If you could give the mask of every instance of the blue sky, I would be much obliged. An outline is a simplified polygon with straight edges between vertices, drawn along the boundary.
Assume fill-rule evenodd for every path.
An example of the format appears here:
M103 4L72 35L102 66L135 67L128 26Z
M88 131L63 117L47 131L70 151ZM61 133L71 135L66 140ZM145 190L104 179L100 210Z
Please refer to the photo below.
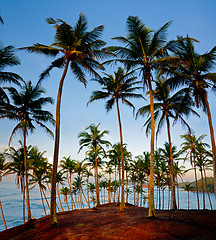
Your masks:
M143 0L125 1L102 1L94 0L72 1L40 0L36 1L22 0L9 0L1 2L0 12L5 24L0 26L0 40L6 45L13 45L18 48L32 45L36 42L49 45L53 42L54 30L45 20L48 17L59 18L74 26L80 12L87 15L90 30L99 25L104 25L105 29L102 39L106 41L109 46L117 43L109 38L126 35L126 20L129 15L137 16L151 29L156 30L168 21L173 21L168 31L168 40L174 39L178 35L186 36L188 34L201 42L196 44L196 52L203 53L209 50L216 45L215 14L216 5L215 1L184 0L180 1L166 0L162 1L158 0L149 1ZM97 84L89 81L86 89L75 78L70 72L67 75L63 91L61 118L61 129L60 158L71 155L75 159L82 160L84 156L84 151L77 155L78 147L79 149L77 136L79 132L84 130L90 123L101 124L101 130L108 129L110 132L108 139L113 143L119 142L119 131L117 121L117 116L115 108L107 114L104 107L104 101L96 102L86 106L92 91L99 88ZM146 138L145 132L141 130L144 120L140 118L135 121L132 114L132 110L122 105L121 108L124 141L128 144L128 148L133 154L133 156L140 154L144 151L149 150L149 138ZM30 80L35 83L37 81L40 74L50 63L52 59L41 56L20 51L17 54L21 61L21 65L8 70L15 72L21 75L25 81ZM53 140L44 133L39 128L34 135L28 137L28 144L37 145L41 151L46 150L48 156L51 160L53 152ZM49 78L44 81L42 85L46 90L47 95L51 96L56 99L58 84L63 70L56 69L52 72ZM197 111L201 114L201 119L195 118L188 119L197 136L207 133L206 142L209 142L209 131L206 117L201 111ZM7 145L10 134L16 122L9 122L5 120L1 120L1 127L0 144L2 148ZM181 142L179 135L186 132L178 124L172 129L172 138L175 145L179 146ZM215 96L210 92L210 105L213 117L213 122L216 122ZM167 139L165 128L158 139L158 146L162 146ZM138 108L149 102L133 101L134 105ZM18 133L13 140L12 145L16 146L20 136ZM55 105L47 107L54 115L55 109ZM110 73L117 69L106 69Z

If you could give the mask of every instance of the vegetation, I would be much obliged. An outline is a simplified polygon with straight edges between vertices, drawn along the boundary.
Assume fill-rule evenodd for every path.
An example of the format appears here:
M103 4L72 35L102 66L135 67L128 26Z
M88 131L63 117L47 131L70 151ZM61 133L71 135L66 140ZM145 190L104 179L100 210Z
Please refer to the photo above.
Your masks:
M0 45L0 83L8 85L0 88L0 119L13 120L16 124L9 139L9 146L16 131L21 133L20 147L10 146L0 154L0 181L8 174L16 175L15 182L21 191L23 204L23 224L26 217L25 209L27 205L28 222L33 218L30 208L30 201L29 192L36 186L41 198L44 215L50 214L50 227L58 225L57 211L80 209L88 207L97 207L102 203L113 202L120 206L120 211L126 211L125 202L129 202L129 196L133 195L133 205L148 207L150 217L156 216L155 205L160 209L179 209L179 188L183 187L188 193L188 210L189 204L190 191L197 191L197 209L201 208L198 192L202 191L203 201L202 209L206 208L206 192L212 210L212 205L209 193L216 192L216 153L213 124L209 105L208 88L216 89L215 80L216 73L211 72L216 60L216 47L202 55L197 53L194 48L195 39L187 37L179 37L175 40L167 41L166 35L170 22L165 23L158 31L150 30L137 16L129 16L127 20L127 37L114 37L123 46L110 46L105 48L105 42L101 40L103 29L102 25L95 28L91 31L87 31L87 17L81 13L74 27L59 19L47 18L47 23L53 25L55 30L54 41L51 45L36 44L32 46L20 48L31 53L43 54L49 57L61 56L53 61L41 75L35 86L31 81L26 83L20 76L12 72L6 72L5 68L20 64L19 59L15 56L14 47ZM86 86L89 74L93 75L93 80L100 84L101 90L94 90L88 103L102 99L106 101L105 107L108 113L116 103L120 141L116 143L108 141L109 130L99 130L100 123L96 124L92 123L78 134L79 147L78 152L85 149L85 158L79 161L68 156L62 158L59 162L60 136L60 109L63 85L67 73L69 69L77 79ZM151 133L150 144L150 152L145 151L136 156L132 155L123 139L122 120L120 114L120 101L135 110L135 106L131 103L131 99L144 100L144 93L150 102L137 110L136 116L147 117L144 124L147 133ZM27 137L29 133L34 133L37 124L53 137L52 131L46 126L47 122L55 126L55 136L53 164L48 163L45 150L41 153L37 147L27 144ZM56 122L51 113L43 108L48 103L53 103L52 97L44 97L45 91L41 86L41 81L48 76L52 68L63 68L63 73L59 83L58 94L56 104ZM191 127L186 120L191 113L197 115L195 107L201 107L207 114L210 131L211 147L203 141L205 134L197 137ZM176 130L171 126L178 122L186 126L188 131L181 134L182 142L179 151L172 141L171 134ZM155 140L162 128L165 123L168 141L161 147L155 150ZM190 170L194 170L195 182L179 184L179 179L183 180L184 174ZM117 70L112 74L108 74L105 65L117 63ZM188 160L193 168L185 169L183 160ZM207 178L206 170L213 172L214 178ZM0 207L5 226L7 227L3 212L3 208L0 200ZM167 205L165 206L165 191L167 195ZM100 63L106 57L110 57L107 61ZM50 203L47 193L51 194ZM197 180L199 171L201 179ZM103 70L103 78L99 73ZM122 63L125 68L119 67ZM4 22L0 16L0 22ZM58 194L58 205L56 199Z

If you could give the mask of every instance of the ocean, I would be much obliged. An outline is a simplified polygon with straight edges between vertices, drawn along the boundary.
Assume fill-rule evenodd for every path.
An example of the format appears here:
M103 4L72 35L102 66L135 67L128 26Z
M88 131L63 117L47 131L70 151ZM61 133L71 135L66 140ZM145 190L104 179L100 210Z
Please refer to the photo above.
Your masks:
M7 228L11 228L18 225L23 224L22 209L22 196L19 188L15 185L14 178L6 177L0 184L0 198L2 205L5 218L7 224ZM34 218L39 218L45 216L41 201L39 190L38 188L34 188L30 190L30 201L31 211ZM179 209L188 209L188 193L180 189L179 196L180 201ZM190 191L189 195L190 203L190 209L197 209L197 200L196 193ZM214 211L216 208L216 203L215 198L213 193L209 193ZM166 188L165 193L165 197L164 206L166 210L168 206L168 191ZM3 223L2 217L0 214L0 231L6 230ZM200 209L202 209L203 205L203 197L202 193L199 193ZM211 209L209 203L207 194L205 194L206 204L206 209ZM66 212L67 210L66 204L64 201L64 196L61 196L61 201ZM134 203L133 195L129 195L129 203ZM158 208L157 193L155 192L155 203L157 203L154 207ZM49 201L50 199L50 194L48 190L46 192ZM45 204L47 214L49 214L49 210L46 203ZM69 205L70 207L70 196L68 196ZM106 203L107 201L107 195L106 197ZM147 202L145 206L147 208ZM148 189L143 189L146 191ZM92 208L92 203L90 203ZM27 215L27 208L26 213Z

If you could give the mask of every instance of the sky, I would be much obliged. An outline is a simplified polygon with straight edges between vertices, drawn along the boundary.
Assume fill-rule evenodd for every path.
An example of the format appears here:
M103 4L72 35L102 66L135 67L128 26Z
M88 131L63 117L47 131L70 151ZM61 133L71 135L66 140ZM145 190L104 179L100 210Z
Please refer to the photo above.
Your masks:
M120 36L126 36L126 20L128 16L137 16L142 20L145 25L154 30L158 29L168 21L173 21L168 30L167 40L175 39L177 35L184 36L188 35L198 40L195 46L197 52L201 54L212 49L216 44L215 17L216 2L213 0L204 1L198 0L184 0L180 1L166 0L163 1L157 0L148 1L144 0L138 0L130 1L126 0L110 1L87 0L77 1L66 0L62 1L52 0L39 0L35 1L31 0L2 0L0 8L0 14L4 21L4 25L0 25L0 40L5 45L12 45L18 48L32 45L38 43L48 45L52 43L55 32L51 25L47 24L45 19L49 17L58 18L67 22L73 26L76 22L80 13L84 13L87 17L88 21L88 31L100 25L104 25L105 29L101 39L107 42L107 46L118 44L110 38ZM86 88L68 71L63 90L63 94L61 108L61 123L60 158L70 156L74 159L81 160L85 157L85 149L77 154L79 147L77 135L92 123L96 124L100 123L100 130L109 130L110 132L106 139L113 143L119 142L119 132L116 109L114 108L108 113L106 113L104 101L98 101L86 106L92 91L101 88L94 82L90 81L91 77L88 77L88 84ZM146 119L140 118L135 120L131 109L126 106L120 105L123 128L123 137L128 146L128 150L132 152L133 157L140 154L144 151L149 151L150 147L150 138L146 138L145 131L141 129ZM20 66L5 69L17 73L26 81L30 80L36 84L40 74L51 62L54 59L43 56L20 51L16 53L22 62ZM46 155L50 161L52 161L54 141L43 131L37 128L34 134L28 136L27 143L38 147L40 151L47 151ZM189 118L188 121L197 136L204 134L208 135L204 140L210 144L208 124L206 115L199 110L200 118L194 117ZM46 94L56 100L58 85L62 73L62 69L54 69L50 75L41 85L46 89ZM5 120L1 120L0 125L0 151L7 146L10 134L16 123L12 121ZM180 135L186 133L186 129L182 129L181 125L177 123L171 130L173 144L179 147L182 141ZM213 93L209 93L210 106L212 113L213 123L216 123L216 114L215 97ZM161 148L167 139L166 129L163 129L158 138L157 146ZM142 106L148 104L148 101L140 101L132 101L137 109ZM18 141L22 136L17 133L12 142L12 146L19 146ZM45 107L55 115L55 102L54 105ZM109 68L105 71L112 74L117 68Z

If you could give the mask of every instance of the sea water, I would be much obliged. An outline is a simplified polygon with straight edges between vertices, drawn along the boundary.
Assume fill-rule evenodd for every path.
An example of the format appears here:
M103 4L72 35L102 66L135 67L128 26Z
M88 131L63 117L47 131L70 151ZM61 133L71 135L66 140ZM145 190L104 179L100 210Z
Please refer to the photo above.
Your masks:
M16 185L13 178L6 177L8 178L0 183L0 198L7 226L7 229L18 225L23 224L22 196L20 189ZM31 211L34 218L39 218L45 216L41 201L39 189L36 187L30 190L30 201ZM188 209L188 192L181 190L179 192L179 198L180 202L179 209ZM195 192L189 192L189 200L190 200L189 204L190 209L198 209L197 202L197 196ZM165 194L164 203L164 209L168 209L168 198L169 190L165 188L164 196ZM216 209L216 203L215 198L213 193L210 193L211 200L213 209ZM199 193L200 209L204 208L203 207L203 197L202 193ZM2 217L0 214L0 231L6 230L3 223ZM211 209L210 206L207 194L205 194L206 209ZM134 199L133 194L129 194L129 203L134 204ZM61 200L65 211L67 211L67 207L64 201L64 196L61 196ZM155 189L155 207L158 208L157 194ZM48 215L49 213L49 209L44 199L45 208ZM47 189L46 195L50 203L50 193ZM69 207L71 207L70 200L70 196L68 196ZM108 202L107 194L105 197L105 202ZM147 189L145 189L144 195L147 196ZM60 209L60 206L57 197L57 202ZM90 202L92 208L94 203ZM147 200L144 206L147 207ZM161 195L161 202L162 200L162 193ZM27 208L26 211L26 216L27 214ZM177 193L176 196L177 199ZM103 194L102 197L103 200Z

